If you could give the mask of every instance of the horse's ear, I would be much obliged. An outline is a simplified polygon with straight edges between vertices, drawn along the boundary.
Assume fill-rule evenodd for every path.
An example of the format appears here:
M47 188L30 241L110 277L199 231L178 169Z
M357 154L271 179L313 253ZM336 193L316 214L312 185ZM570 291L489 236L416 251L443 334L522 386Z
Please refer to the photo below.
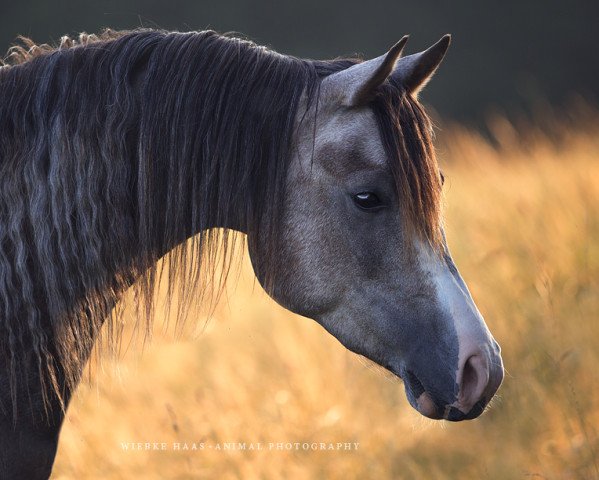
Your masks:
M375 89L386 80L396 68L396 64L409 37L405 36L394 45L385 55L360 63L326 77L322 84L322 91L327 98L332 98L347 106L358 106L366 104L372 99Z
M398 62L392 76L399 83L409 92L415 96L421 91L431 78L437 69L443 59L451 41L451 35L447 34L436 43L428 49L422 52L401 58Z

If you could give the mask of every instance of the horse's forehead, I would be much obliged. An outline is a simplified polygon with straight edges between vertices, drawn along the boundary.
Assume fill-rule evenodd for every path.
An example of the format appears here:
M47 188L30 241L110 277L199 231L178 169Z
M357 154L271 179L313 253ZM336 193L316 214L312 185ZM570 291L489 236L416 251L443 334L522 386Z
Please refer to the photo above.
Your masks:
M369 109L361 109L359 110L345 110L334 113L320 125L316 138L316 149L317 157L325 169L337 173L345 173L361 169L384 169L388 165L374 113Z

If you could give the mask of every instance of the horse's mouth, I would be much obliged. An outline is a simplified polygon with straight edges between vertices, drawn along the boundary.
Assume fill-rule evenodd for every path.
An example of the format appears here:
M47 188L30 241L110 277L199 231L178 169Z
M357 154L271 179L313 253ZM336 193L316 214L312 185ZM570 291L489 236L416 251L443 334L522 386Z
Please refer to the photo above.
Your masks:
M413 408L425 417L436 420L446 420L455 422L475 419L483 413L488 403L487 399L481 399L471 408L469 412L465 413L452 404L443 404L434 398L426 389L414 372L406 369L400 372L388 365L386 368L403 380L407 399Z
M454 406L448 405L445 409L443 416L443 418L449 421L454 421L454 422L466 420L471 420L476 418L484 412L488 402L486 399L481 399L475 404L467 414L465 414L460 410Z

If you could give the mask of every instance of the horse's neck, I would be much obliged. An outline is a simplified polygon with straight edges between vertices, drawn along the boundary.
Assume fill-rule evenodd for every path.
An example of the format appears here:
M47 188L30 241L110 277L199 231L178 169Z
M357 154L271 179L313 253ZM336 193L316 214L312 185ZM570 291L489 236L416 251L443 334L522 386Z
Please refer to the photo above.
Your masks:
M180 196L183 202L175 204L169 201L169 194L177 192L178 186L169 176L152 178L151 182L157 187L154 192L152 200L139 215L145 215L151 219L151 239L136 238L136 242L142 242L144 248L150 245L152 249L147 260L151 263L155 263L162 257L197 234L210 229L228 229L246 233L248 228L248 222L245 216L245 203L248 199L233 197L225 204L209 200L213 204L203 210L211 213L196 216L193 203L197 200L192 197L191 192L182 192ZM218 187L211 185L206 179L200 178L195 181L204 184L204 188L217 192ZM141 252L138 247L134 246L130 255L134 256ZM170 217L178 217L177 225L173 225ZM179 162L185 162L190 160L185 158L179 158ZM144 233L139 233L142 238Z

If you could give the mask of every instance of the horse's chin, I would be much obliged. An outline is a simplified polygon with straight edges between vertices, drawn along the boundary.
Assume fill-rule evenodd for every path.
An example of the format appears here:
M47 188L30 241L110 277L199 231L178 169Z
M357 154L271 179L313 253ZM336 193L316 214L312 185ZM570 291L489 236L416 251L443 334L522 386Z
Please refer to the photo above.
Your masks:
M403 379L405 392L408 401L412 407L422 415L428 418L436 420L442 419L443 417L439 407L429 393L425 391L424 387L417 378L411 372L407 371L401 375L397 375Z

